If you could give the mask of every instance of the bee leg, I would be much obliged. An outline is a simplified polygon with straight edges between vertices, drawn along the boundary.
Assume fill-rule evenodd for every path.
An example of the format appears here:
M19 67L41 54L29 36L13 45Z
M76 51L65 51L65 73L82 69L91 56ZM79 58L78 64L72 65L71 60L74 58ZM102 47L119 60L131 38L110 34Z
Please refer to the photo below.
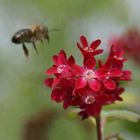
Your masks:
M25 55L28 59L29 53L29 52L24 43L23 42L22 47Z
M44 36L46 37L45 38L49 44L50 39L48 34Z
M37 55L39 55L39 53L37 49L34 41L32 42L35 52L36 50Z

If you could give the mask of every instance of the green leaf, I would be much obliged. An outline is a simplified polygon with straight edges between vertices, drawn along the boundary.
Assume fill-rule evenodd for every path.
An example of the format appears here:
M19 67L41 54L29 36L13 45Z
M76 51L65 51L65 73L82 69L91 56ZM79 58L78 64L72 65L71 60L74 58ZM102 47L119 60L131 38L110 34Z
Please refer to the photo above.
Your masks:
M126 120L132 122L138 122L140 119L140 115L137 114L133 112L124 110L115 110L111 111L102 111L101 116L107 120L111 120L118 119Z

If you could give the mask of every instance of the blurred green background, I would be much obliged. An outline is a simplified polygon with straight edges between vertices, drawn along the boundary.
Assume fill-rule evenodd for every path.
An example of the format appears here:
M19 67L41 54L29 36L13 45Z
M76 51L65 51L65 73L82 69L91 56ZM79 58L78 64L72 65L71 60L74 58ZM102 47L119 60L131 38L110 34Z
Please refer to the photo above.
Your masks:
M90 41L99 38L102 40L101 47L107 50L108 39L113 35L119 35L132 26L136 26L140 28L140 0L69 0L0 0L0 79L0 140L72 140L92 140L96 139L96 132L94 127L87 121L82 121L78 118L73 120L68 118L67 114L68 110L66 111L62 109L62 105L51 101L50 98L50 90L45 87L43 82L46 77L45 70L52 64L51 57L61 49L65 49L69 55L73 54L79 63L81 63L82 58L76 47L76 42L78 41L81 34L86 35ZM23 28L28 27L35 23L42 24L48 26L49 29L57 28L61 30L57 32L50 32L50 43L43 45L39 43L37 45L40 55L38 57L30 44L27 45L30 52L29 61L27 62L20 45L11 44L11 36L17 31ZM125 93L123 94L125 102L112 105L109 109L117 108L130 110L140 114L140 103L139 105L140 97L140 76L139 71L140 67L136 64L131 59L125 66L133 71L133 81L124 85L126 89ZM140 140L140 123L133 123L125 121L114 121L107 124L105 131L105 135L121 132L119 133L128 140ZM106 51L102 57L104 59Z

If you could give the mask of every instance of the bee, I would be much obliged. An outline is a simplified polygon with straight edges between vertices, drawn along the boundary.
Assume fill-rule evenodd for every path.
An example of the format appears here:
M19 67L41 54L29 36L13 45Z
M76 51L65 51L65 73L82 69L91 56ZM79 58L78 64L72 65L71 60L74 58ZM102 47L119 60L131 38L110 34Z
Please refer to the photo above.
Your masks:
M46 39L48 43L49 41L49 37L48 28L45 26L37 24L33 25L31 27L22 29L15 33L12 37L11 41L16 44L22 44L22 46L25 56L27 57L29 56L29 52L25 44L26 43L32 43L34 49L37 54L39 54L35 44L38 40L39 41L43 44Z

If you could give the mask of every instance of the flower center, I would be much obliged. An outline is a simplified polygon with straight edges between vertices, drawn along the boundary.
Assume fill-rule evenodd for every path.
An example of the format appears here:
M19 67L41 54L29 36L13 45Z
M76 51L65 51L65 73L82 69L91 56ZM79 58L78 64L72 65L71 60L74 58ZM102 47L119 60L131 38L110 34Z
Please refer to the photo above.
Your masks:
M59 73L62 73L64 70L66 66L67 65L61 64L63 65L59 65L57 68L57 72Z
M107 72L106 80L107 78L108 80L110 76L110 72Z
M88 95L85 99L85 103L88 104L90 104L94 102L95 100L94 96L90 95Z
M85 47L84 50L88 52L93 52L93 50L89 47Z
M87 79L91 79L95 78L95 75L93 70L87 70L85 74L85 76Z

